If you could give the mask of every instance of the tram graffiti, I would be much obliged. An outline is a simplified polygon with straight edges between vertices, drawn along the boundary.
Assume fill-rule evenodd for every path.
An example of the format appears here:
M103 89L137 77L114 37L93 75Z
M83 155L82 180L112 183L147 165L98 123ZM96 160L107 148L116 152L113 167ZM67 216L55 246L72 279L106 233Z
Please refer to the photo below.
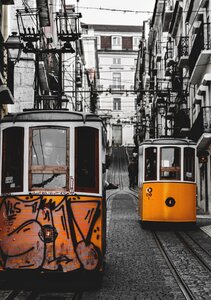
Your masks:
M86 199L82 197L74 197L67 195L33 195L29 196L6 196L1 199L0 214L0 269L37 269L71 271L78 269L92 270L99 269L101 264L101 221L100 217L101 199L93 200L93 198Z

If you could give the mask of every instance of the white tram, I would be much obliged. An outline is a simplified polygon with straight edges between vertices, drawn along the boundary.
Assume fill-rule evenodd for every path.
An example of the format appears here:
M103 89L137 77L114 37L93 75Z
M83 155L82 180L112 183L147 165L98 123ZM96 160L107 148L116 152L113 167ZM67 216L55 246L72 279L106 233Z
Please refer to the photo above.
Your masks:
M1 153L0 170L0 272L5 273L11 270L19 272L24 271L72 273L76 270L91 273L102 274L106 243L106 204L104 194L105 171L106 133L102 121L97 115L63 111L37 111L33 110L15 114L10 114L1 119L0 130L0 149Z

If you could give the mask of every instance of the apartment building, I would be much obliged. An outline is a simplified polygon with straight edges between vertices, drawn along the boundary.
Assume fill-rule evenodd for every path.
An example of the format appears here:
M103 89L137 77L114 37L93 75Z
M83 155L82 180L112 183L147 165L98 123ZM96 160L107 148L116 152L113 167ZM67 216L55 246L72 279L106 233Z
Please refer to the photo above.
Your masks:
M83 37L91 35L95 37L97 45L97 56L99 69L98 92L98 101L97 108L98 112L106 120L109 144L119 145L134 144L134 137L136 122L136 95L134 92L134 75L137 57L137 53L141 34L142 26L109 25L87 24L83 24Z
M152 19L148 27L144 26L144 32L140 46L135 81L138 94L138 102L139 108L138 113L137 138L139 142L148 137L154 138L163 136L186 137L194 140L197 144L197 184L198 190L197 205L203 209L206 213L211 213L211 161L210 157L211 141L211 64L210 11L210 0L168 0L156 0Z
M14 4L14 0L5 0L0 2L0 118L4 116L7 112L7 108L8 104L12 104L14 103L14 99L11 91L9 82L8 77L9 72L7 62L7 55L4 43L8 36L9 11L9 6Z

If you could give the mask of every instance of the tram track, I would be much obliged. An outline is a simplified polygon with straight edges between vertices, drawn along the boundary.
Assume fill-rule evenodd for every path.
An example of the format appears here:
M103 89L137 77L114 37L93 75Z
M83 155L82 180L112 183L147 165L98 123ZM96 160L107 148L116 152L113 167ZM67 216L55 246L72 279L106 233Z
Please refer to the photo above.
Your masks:
M161 253L165 260L181 291L186 299L206 299L201 296L204 292L204 290L207 290L208 296L211 291L210 285L211 277L211 269L207 262L204 258L205 252L202 252L204 250L202 246L200 250L202 253L198 254L199 248L197 251L195 246L193 244L193 240L190 244L190 237L188 242L187 240L188 234L186 236L186 232L162 231L163 232L153 231L152 230L152 234L156 242ZM211 263L210 254L209 256L209 260Z
M196 299L192 293L188 286L182 278L180 274L177 269L176 269L172 260L165 249L158 235L155 231L152 231L153 236L161 253L165 260L170 270L178 285L185 298L185 299L189 300Z
M183 232L184 233L179 232L175 232L175 234L185 246L189 251L198 261L209 273L211 276L211 254L192 238L190 234ZM199 249L196 249L196 245L197 247ZM194 243L195 245L192 244ZM191 240L191 244L190 242Z
M61 292L63 293L55 292L45 292L35 291L15 290L10 290L6 296L3 295L3 292L0 293L0 299L3 300L22 300L20 299L27 300L81 300L83 295L83 293L81 292Z

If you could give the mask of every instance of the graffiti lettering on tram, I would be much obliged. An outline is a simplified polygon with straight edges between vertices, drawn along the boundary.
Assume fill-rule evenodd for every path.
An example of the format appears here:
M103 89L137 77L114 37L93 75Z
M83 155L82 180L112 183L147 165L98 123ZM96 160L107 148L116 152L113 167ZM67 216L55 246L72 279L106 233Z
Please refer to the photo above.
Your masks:
M98 200L77 200L66 195L57 196L43 195L38 196L34 195L30 197L23 197L8 196L3 199L0 208L0 248L1 252L0 261L0 269L38 269L71 271L79 269L93 270L98 269L101 263L100 240L100 206L101 202Z

